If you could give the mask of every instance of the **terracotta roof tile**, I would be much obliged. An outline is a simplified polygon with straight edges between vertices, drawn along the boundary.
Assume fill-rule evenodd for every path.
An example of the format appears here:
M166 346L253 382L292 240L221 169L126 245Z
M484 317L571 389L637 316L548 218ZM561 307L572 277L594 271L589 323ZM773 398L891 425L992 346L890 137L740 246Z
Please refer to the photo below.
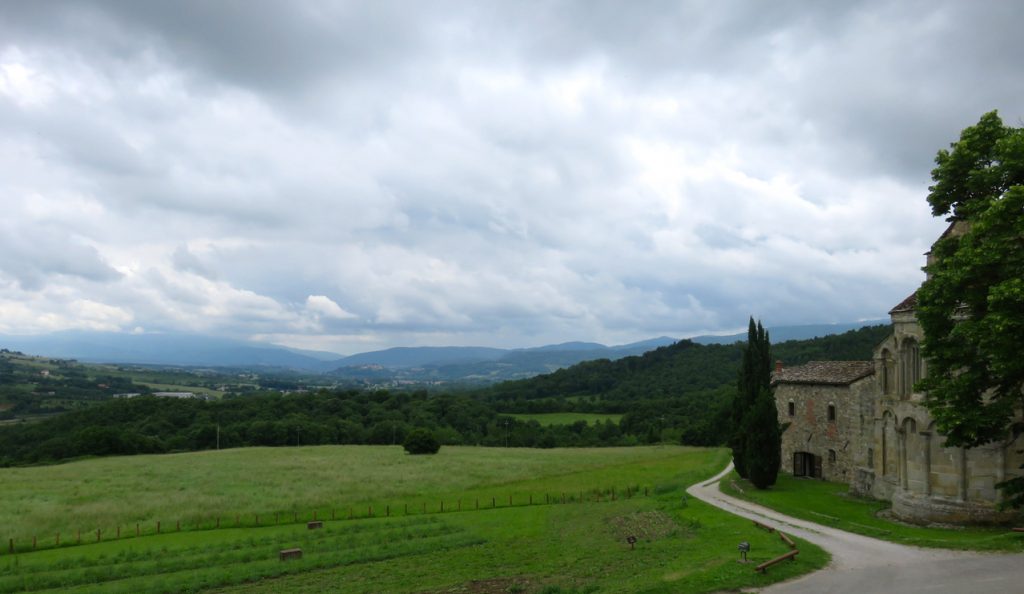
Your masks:
M916 309L917 297L917 293L916 291L894 307L888 312L889 314L914 311Z
M874 364L870 361L811 361L806 364L783 369L774 373L772 383L847 385L874 373Z

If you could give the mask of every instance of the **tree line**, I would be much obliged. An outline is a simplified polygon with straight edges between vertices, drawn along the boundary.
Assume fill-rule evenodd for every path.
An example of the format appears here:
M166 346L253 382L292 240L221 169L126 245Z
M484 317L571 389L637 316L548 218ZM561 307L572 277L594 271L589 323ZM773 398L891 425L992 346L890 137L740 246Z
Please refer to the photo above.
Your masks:
M619 446L666 442L700 446L724 445L730 435L736 373L743 356L742 345L702 345L683 341L639 356L587 362L543 376L472 391L457 392L328 390L288 394L266 391L230 395L218 401L148 397L108 400L44 420L0 427L0 464L15 465L52 462L80 457L203 450L230 447L335 444L401 444L414 428L428 429L442 444L523 447ZM772 352L796 364L802 358L870 358L871 348L885 336L886 327L860 329L837 337L782 343ZM593 412L622 414L621 421L548 426L507 416L519 412Z

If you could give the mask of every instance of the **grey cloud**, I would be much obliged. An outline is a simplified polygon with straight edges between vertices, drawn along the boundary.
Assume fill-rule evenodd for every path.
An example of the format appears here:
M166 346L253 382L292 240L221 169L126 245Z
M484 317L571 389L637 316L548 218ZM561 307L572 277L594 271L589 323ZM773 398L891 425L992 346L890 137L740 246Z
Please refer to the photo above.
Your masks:
M20 237L0 258L0 298L25 300L18 287L55 287L74 296L125 308L145 328L212 330L235 336L308 334L335 345L485 342L505 346L578 339L624 342L653 335L742 326L750 313L779 324L877 317L919 283L920 254L942 226L930 219L924 197L932 155L983 112L997 106L1012 123L1021 119L1017 7L1011 3L779 2L756 8L741 2L317 3L298 3L11 3L0 26L0 59L24 62L52 81L52 97L28 107L0 92L0 199ZM309 296L327 296L353 319L312 319L303 313ZM21 208L24 196L41 196L39 205Z
M0 272L16 279L22 288L29 290L38 290L49 284L57 281L54 277L65 276L98 283L108 283L119 279L123 276L108 264L94 247L72 238L62 237L60 230L41 227L18 229L7 227L0 232Z

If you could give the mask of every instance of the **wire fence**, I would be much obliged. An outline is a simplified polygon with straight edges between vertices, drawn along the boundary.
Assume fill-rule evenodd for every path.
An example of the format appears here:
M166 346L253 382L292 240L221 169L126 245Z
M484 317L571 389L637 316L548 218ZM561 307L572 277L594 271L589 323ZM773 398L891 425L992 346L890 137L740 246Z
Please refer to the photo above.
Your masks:
M373 503L316 509L301 513L295 510L265 513L225 514L212 515L189 523L176 520L170 523L158 520L141 521L108 528L78 529L63 533L59 532L41 538L37 536L7 539L7 546L0 550L0 556L132 538L137 538L186 531L202 531L306 524L310 528L322 527L324 521L341 521L488 510L543 505L555 505L610 502L642 496L648 497L651 489L647 486L631 485L623 489L609 488L579 489L572 491L547 492L542 494L528 493L511 493L450 499L439 498L432 502L421 500L411 503Z

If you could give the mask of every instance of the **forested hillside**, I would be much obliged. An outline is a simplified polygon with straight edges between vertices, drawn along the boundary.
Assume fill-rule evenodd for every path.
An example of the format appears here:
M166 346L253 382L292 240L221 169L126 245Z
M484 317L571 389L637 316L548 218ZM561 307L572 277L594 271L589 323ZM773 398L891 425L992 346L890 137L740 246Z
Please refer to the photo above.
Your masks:
M239 394L212 401L147 397L111 400L34 423L21 423L0 427L0 464L24 464L54 461L89 455L109 455L209 449L220 447L345 443L389 444L402 442L406 433L414 427L428 428L445 444L473 444L530 447L625 445L668 441L693 445L719 445L727 431L727 406L733 396L740 356L740 345L701 345L684 341L643 354L614 361L590 361L537 378L501 384L489 389L451 394L342 390L300 394L259 393ZM878 325L830 337L782 343L773 347L773 357L792 365L815 359L865 359L890 330ZM523 421L508 417L509 412L572 412L622 413L620 423L577 424L543 427L535 420Z

